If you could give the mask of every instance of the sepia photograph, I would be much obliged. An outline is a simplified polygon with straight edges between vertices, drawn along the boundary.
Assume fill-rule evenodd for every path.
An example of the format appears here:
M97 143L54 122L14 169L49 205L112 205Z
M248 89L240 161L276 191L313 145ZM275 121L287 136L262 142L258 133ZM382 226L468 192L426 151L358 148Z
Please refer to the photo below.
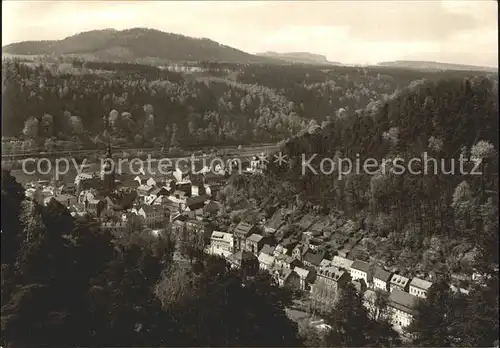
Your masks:
M169 1L54 1L3 0L2 5L1 321L0 348L79 347L499 347L498 74L498 2L493 0Z

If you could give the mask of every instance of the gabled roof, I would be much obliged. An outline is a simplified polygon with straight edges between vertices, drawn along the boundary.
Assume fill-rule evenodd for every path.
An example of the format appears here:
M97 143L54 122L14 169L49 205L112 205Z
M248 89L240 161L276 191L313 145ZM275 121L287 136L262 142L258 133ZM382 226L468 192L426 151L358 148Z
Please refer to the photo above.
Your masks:
M334 256L332 263L333 265L339 268L343 268L347 270L350 270L352 265L354 262L355 261L339 256Z
M252 225L243 221L242 221L235 227L234 232L235 235L245 236L245 237L249 235L254 226L255 225Z
M294 269L295 272L303 279L307 278L307 277L310 273L310 271L297 266Z
M415 277L416 278L413 278L409 285L423 290L428 290L432 285L432 283L428 281L420 279Z
M264 253L269 255L273 255L275 249L276 248L267 244L266 244L262 247L261 252L262 253Z
M249 241L257 243L261 241L263 237L264 236L259 235L254 233L255 234L250 235L247 239Z
M192 210L202 209L205 206L204 203L206 199L202 196L198 196L194 197L188 197L186 200L186 205Z
M320 264L320 267L323 268L330 266L334 265L333 264L332 261L327 259L323 259Z
M369 272L370 265L366 262L358 260L355 260L351 266L351 269L358 270L367 273Z
M418 302L418 298L406 292L396 289L390 293L389 300L389 306L400 310L406 313L414 314L415 307Z
M142 184L143 185L140 185L137 189L137 190L142 191L148 192L152 190L153 188L150 186Z
M376 267L374 273L374 278L376 278L380 280L388 283L391 277L391 273L384 270L378 267Z
M281 280L286 281L292 274L296 274L293 270L286 268L282 268L278 270L276 270L276 272Z
M274 264L275 260L274 256L269 255L262 252L261 252L258 257L259 263L266 265L271 266Z
M273 254L285 254L285 248L280 244L278 244L274 249Z
M286 238L281 241L280 244L282 246L285 248L292 248L292 250L299 241L296 239L292 237L288 237L290 238Z
M303 257L304 261L308 262L315 266L319 266L325 254L324 252L314 252L310 250L308 250L304 255Z
M163 194L161 195L166 195L168 194L168 190L164 187L159 187L161 188L157 188L151 191L151 194L154 195Z
M409 279L403 276L396 274L394 274L391 278L390 283L394 285L398 285L399 286L404 287L408 284L409 280Z

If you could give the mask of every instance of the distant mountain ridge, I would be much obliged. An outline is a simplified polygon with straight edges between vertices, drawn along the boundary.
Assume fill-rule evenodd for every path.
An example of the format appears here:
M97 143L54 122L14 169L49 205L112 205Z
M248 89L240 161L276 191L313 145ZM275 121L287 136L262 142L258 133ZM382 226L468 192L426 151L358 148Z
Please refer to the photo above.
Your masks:
M328 60L326 56L307 52L290 52L280 53L270 51L266 52L257 54L258 56L279 59L294 63L324 64L331 65L342 65L338 62L332 62Z
M106 29L83 32L61 40L39 41L26 41L7 45L2 48L2 53L21 55L79 55L91 59L119 61L127 62L153 58L171 61L211 61L245 63L276 63L280 61L269 58L256 56L205 38L198 39L178 34L168 33L157 30L144 28L134 28L124 30Z
M446 63L427 61L418 61L400 60L398 61L379 62L375 65L379 66L390 67L410 68L414 69L435 70L456 70L479 71L483 71L494 72L499 70L493 67L477 66L458 64Z

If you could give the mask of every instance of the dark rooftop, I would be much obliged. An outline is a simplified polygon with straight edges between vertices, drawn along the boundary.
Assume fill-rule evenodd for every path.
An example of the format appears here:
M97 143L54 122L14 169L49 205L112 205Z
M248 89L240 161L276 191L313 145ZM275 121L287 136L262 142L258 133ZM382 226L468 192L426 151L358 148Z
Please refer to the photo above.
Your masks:
M374 272L374 278L380 279L381 280L387 282L390 280L391 274L391 273L384 270L378 267L377 267Z
M319 266L325 254L324 252L314 252L310 250L308 250L304 255L303 260L304 258L304 261L308 262L315 266Z
M393 307L407 313L413 314L416 305L418 300L418 298L406 292L396 289L390 293L389 300L389 304Z
M370 265L366 262L358 260L357 260L351 265L351 269L353 269L361 271L368 273L369 271Z
M242 221L235 227L234 232L234 234L237 235L241 235L247 237L249 234L250 236L251 231L254 226L254 225L248 223L243 221Z

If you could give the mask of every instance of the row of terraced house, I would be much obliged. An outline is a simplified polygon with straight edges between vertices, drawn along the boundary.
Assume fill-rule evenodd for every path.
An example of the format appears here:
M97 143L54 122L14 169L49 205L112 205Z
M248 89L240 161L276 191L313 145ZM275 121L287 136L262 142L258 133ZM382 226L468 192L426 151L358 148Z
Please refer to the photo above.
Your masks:
M317 307L327 310L333 306L337 300L341 291L347 283L352 282L359 292L363 294L365 306L369 309L375 306L376 292L384 292L388 294L388 306L394 326L398 329L408 326L413 320L418 299L425 299L432 284L429 280L422 279L417 277L409 278L386 269L382 266L359 260L351 260L345 257L335 256L331 259L326 258L324 254L307 243L290 238L286 238L278 242L272 236L263 235L257 226L245 222L241 222L228 232L214 231L211 236L207 252L224 256L234 268L239 268L248 275L255 274L259 269L268 271L275 279L280 286L288 286L302 290L309 294L312 301Z

